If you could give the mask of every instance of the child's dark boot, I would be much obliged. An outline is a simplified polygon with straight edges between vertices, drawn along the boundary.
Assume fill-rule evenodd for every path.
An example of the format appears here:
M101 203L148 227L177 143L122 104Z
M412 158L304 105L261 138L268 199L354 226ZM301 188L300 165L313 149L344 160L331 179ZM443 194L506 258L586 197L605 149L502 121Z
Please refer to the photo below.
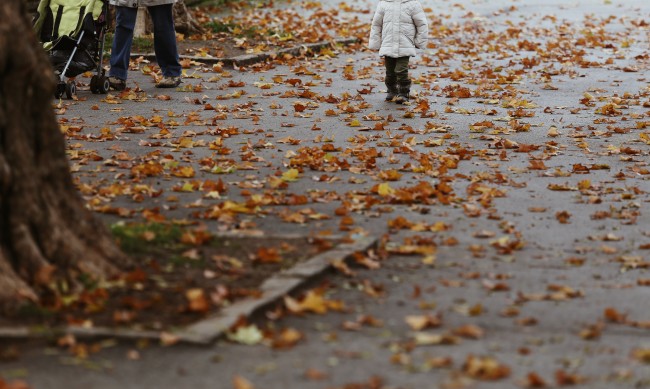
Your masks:
M409 102L410 94L411 80L406 80L408 81L400 81L398 84L398 95L395 99L394 101L399 104L405 104Z
M392 101L397 97L398 93L398 87L396 79L392 79L386 78L385 80L385 84L387 88L387 94L385 100L386 101Z

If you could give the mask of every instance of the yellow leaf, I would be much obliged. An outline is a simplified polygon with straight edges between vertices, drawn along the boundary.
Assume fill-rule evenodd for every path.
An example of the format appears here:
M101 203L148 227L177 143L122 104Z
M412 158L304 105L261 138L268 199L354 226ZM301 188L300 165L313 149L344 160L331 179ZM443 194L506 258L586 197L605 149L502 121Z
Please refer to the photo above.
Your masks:
M290 169L282 174L282 180L285 181L296 181L299 175L299 171L296 169Z
M178 147L183 148L193 148L195 143L191 138L185 137L183 137L179 139Z
M176 177L186 178L190 178L195 176L195 172L192 166L183 166L185 167L176 168L172 170L172 175Z
M284 300L286 308L293 313L299 313L310 312L319 314L323 314L330 310L342 310L344 307L341 301L328 300L319 292L310 289L301 301L299 301L287 295Z
M349 123L350 128L351 127L360 127L361 125L360 121L357 119L355 119L353 120Z
M227 338L231 341L247 345L253 345L258 344L264 339L262 332L254 325L240 327L234 332L227 333Z
M639 136L642 141L650 145L650 135L647 133L640 133Z
M383 183L378 185L378 194L381 196L387 196L391 195L395 193L395 190L387 183Z

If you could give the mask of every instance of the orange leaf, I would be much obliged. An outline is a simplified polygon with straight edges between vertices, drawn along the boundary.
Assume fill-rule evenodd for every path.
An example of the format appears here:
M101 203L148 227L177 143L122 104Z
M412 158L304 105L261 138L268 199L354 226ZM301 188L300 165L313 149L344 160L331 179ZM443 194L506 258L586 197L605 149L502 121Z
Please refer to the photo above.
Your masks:
M203 289L197 288L186 290L185 295L189 303L188 307L190 311L195 312L206 312L209 308L209 302Z
M509 367L501 363L492 357L476 357L472 355L469 355L466 360L465 364L463 366L463 371L473 378L484 380L497 380L509 377L511 371Z
M233 376L233 388L236 389L255 389L252 383L245 378L238 375Z

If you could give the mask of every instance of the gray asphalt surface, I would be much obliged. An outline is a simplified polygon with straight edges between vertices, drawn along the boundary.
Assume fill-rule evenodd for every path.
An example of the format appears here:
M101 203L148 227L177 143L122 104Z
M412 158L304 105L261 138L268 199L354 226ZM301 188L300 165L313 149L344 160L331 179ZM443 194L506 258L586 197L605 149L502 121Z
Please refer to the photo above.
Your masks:
M438 232L390 231L391 248L417 235L436 244L435 264L424 264L421 256L390 255L378 269L355 268L356 277L332 274L315 281L314 286L328 285L328 298L342 300L350 311L323 315L287 316L272 321L260 316L255 322L261 328L294 328L305 334L305 340L289 350L275 350L265 345L245 346L222 340L210 347L146 345L118 341L83 361L60 349L23 344L19 360L0 363L0 377L23 377L35 388L234 388L233 376L246 377L257 389L394 388L521 388L528 373L535 372L551 387L563 386L556 378L557 371L585 378L573 388L650 388L650 365L634 355L635 350L650 350L650 311L647 264L650 235L648 160L650 146L639 138L649 113L648 25L630 29L632 21L650 20L650 5L644 1L424 1L436 33L433 44L415 64L413 93L428 101L436 116L404 118L406 108L383 102L383 70L375 52L344 52L333 58L320 57L259 72L252 68L230 71L230 77L193 67L183 85L202 85L202 90L160 92L142 72L131 72L130 86L138 85L148 99L107 105L100 96L79 92L86 99L68 105L63 117L82 126L81 136L70 140L71 150L93 150L103 161L71 154L76 175L82 182L129 183L129 167L122 153L144 160L157 150L183 165L194 165L198 179L223 179L230 187L222 199L202 198L202 192L180 193L170 189L180 181L170 176L142 179L142 183L164 192L135 203L130 195L114 197L85 193L101 204L133 210L136 221L144 210L156 208L169 219L192 219L224 200L243 201L237 183L266 182L269 176L287 171L290 153L302 147L322 146L327 138L358 171L305 171L285 192L312 195L320 200L303 206L262 206L265 215L239 216L235 225L203 220L216 230L252 225L268 234L338 232L339 217L300 224L281 222L281 212L308 208L331 216L344 200L356 207L352 234L388 235L387 221L403 216L412 222L445 223L450 229ZM502 74L522 69L520 58L534 57L534 51L510 55L493 51L483 38L492 32L495 40L510 27L522 30L518 40L529 39L544 47L557 39L557 30L576 39L605 33L626 35L629 43L585 47L585 58L603 66L580 68L573 57L523 73L517 81L486 92L496 98L516 89L516 99L535 103L534 116L518 119L531 125L530 131L494 134L471 132L470 125L487 120L507 129L509 108L475 97L450 104L442 89L457 83L475 90L482 84L442 77L445 72L503 68ZM365 209L359 202L379 180L350 149L357 147L375 148L383 154L376 159L378 170L399 169L407 163L419 165L415 154L398 150L404 141L416 152L447 156L468 150L474 153L448 172L457 199L448 205L380 205ZM254 145L254 169L219 175L199 170L198 159L218 159L208 147L179 148L171 144L186 131L195 132L194 140L215 141L216 135L205 131L237 127L242 133L223 140L238 164L247 141ZM469 323L486 331L480 339L452 338L458 344L414 345L415 334L405 321L405 315L441 315L443 325L423 332L447 335ZM336 104L270 94L305 90L277 82L269 89L259 88L277 76L314 81L308 89L323 96L351 94L350 105L368 104L358 112L342 113ZM143 133L120 133L118 118L139 116L177 121L170 138L154 139L157 129L149 126ZM470 355L492 357L511 369L509 377L492 381L472 378L464 365ZM345 122L355 119L372 128L375 124L363 115L394 116L384 131L361 131ZM412 186L421 181L438 184L440 177L402 171L404 176L390 187ZM345 331L341 325L365 315L383 321L382 327L363 326L357 331ZM490 242L500 237L526 242L523 249L507 252L496 250ZM613 308L644 327L606 322L604 309ZM452 47L466 44L469 54L438 62L438 52ZM497 147L500 139L541 147L526 153ZM594 110L615 100L623 114L611 117L596 114ZM85 141L82 136L98 136L104 127L119 135L117 141ZM481 191L503 190L488 209L481 206ZM227 107L226 118L212 121L217 112L204 110L205 103ZM435 368L430 361L448 357L453 361L449 367ZM442 147L424 147L424 140L444 137ZM309 368L325 373L322 381L307 377ZM293 102L309 105L302 115L294 115ZM591 326L602 326L593 340L583 331ZM341 13L341 17L371 18L372 13ZM595 97L592 108L579 103L587 93ZM303 141L299 146L279 142L289 136ZM544 162L545 170L528 169L533 160ZM239 89L247 92L240 98L222 99ZM313 179L324 174L338 178L330 183ZM370 377L381 377L384 386L370 386ZM349 3L360 9L374 9L371 3ZM587 175L575 170L577 163L591 168ZM567 224L559 222L557 213L570 213ZM383 292L371 297L368 284ZM549 137L549 128L556 126L559 136ZM484 185L477 191L468 190L474 182ZM106 214L109 224L121 219ZM162 93L171 97L168 101L155 98ZM444 25L456 33L442 34ZM371 94L356 93L373 86ZM346 68L356 77L345 79ZM543 67L551 81L541 78ZM244 86L228 87L231 80ZM180 201L167 201L173 193ZM466 215L476 208L478 217ZM445 132L426 132L433 127ZM610 23L599 24L612 15Z

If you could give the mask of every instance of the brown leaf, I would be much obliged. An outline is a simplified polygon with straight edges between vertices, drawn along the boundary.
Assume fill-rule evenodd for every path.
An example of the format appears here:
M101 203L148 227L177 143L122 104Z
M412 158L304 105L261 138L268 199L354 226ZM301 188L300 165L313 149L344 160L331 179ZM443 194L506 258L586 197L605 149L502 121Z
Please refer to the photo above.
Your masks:
M472 324L468 324L457 328L453 332L454 334L463 337L473 339L479 339L483 337L485 333L483 329L478 326Z
M568 224L570 219L572 215L567 211L560 211L555 214L556 219L562 224Z
M604 310L604 316L607 321L621 324L626 322L627 320L627 315L622 314L620 313L615 309L611 307L609 307Z
M0 378L0 389L28 389L32 388L28 385L28 383L22 380L16 380L8 382Z
M650 364L650 348L638 348L633 350L632 355L633 358L641 362L648 364Z
M509 367L501 363L493 357L487 356L482 357L478 356L469 355L466 360L463 366L463 371L471 377L482 380L487 380L491 381L506 378L509 376L511 371Z
M300 341L304 338L303 333L293 328L285 328L278 334L274 336L271 344L273 348L280 349L287 349L292 347L296 345Z
M279 250L276 248L270 248L262 247L257 250L257 252L253 259L255 262L264 263L280 263L282 260Z
M555 372L555 380L557 385L562 386L570 386L579 384L584 383L586 379L576 374L570 373L560 369Z
M534 372L530 372L526 377L522 383L522 386L526 388L543 388L547 387L547 383L536 373Z
M203 289L197 288L186 290L185 295L188 302L188 309L193 312L206 312L210 307L210 303Z
M445 357L431 357L426 360L425 363L426 366L432 368L447 368L452 366L453 364L453 360L451 357L447 356Z
M304 375L306 379L313 381L318 381L327 379L329 375L327 373L317 369L313 368L310 368L305 371Z
M430 328L434 328L439 327L442 323L442 318L438 315L409 315L404 318L405 322L409 325L412 330L416 331L420 331L424 329Z
M233 378L233 389L255 389L253 385L250 381L243 377L236 374Z

